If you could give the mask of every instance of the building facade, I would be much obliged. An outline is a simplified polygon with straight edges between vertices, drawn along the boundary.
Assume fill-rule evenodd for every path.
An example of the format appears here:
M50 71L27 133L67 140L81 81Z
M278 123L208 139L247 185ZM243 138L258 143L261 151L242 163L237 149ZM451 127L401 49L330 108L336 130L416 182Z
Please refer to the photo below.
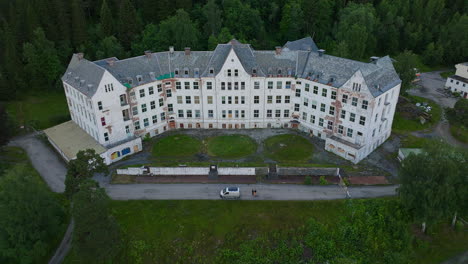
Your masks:
M373 57L371 62L365 63L328 55L323 50L319 50L311 38L305 38L290 42L271 51L256 51L249 45L233 40L226 44L219 44L214 51L191 51L189 47L182 51L175 51L171 46L167 52L147 53L141 56L120 60L112 58L92 62L83 58L83 54L74 54L67 70L62 78L72 120L103 146L118 146L139 137L152 136L174 129L240 129L263 128L297 128L325 140L326 149L357 164L390 136L393 118L401 83L388 56L381 58ZM114 157L123 157L118 152Z
M466 62L455 65L456 69L455 75L453 75L447 78L446 87L446 88L451 90L453 92L460 93L461 97L466 99L467 97L468 99L468 62Z

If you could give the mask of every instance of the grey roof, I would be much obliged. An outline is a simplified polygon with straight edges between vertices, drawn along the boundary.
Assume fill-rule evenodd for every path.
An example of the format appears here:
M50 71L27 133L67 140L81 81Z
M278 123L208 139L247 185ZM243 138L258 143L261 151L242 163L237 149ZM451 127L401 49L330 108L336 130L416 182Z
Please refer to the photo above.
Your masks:
M315 51L315 53L318 49L317 45L315 43L311 37L306 37L301 39L293 41L289 41L282 47L294 51L299 51L297 50L308 51Z
M206 77L218 74L225 62L228 55L231 50L235 52L246 71L251 75L256 69L256 76L295 76L309 79L338 88L342 86L348 79L358 71L362 73L372 95L376 97L401 82L393 67L391 59L387 56L370 63L366 63L324 54L320 55L317 51L317 47L311 38L307 37L299 40L286 43L280 53L274 50L264 51L256 51L248 44L243 44L234 39L225 44L219 44L214 51L191 51L189 55L182 51L150 53L146 55L120 60L114 57L97 61L92 63L84 59L79 60L75 54L63 79L73 85L75 76L86 80L84 84L94 84L94 90L79 86L80 82L74 83L92 97L105 69L116 78L128 87L133 87L159 79L164 79L174 77L177 68L179 74L175 77ZM189 74L184 74L187 69ZM213 74L209 73L213 68ZM73 73L69 77L68 72Z
M73 54L71 60L65 73L62 77L62 81L68 84L81 92L87 96L92 97L95 93L105 71L103 68L98 65L83 58L80 59L80 54Z

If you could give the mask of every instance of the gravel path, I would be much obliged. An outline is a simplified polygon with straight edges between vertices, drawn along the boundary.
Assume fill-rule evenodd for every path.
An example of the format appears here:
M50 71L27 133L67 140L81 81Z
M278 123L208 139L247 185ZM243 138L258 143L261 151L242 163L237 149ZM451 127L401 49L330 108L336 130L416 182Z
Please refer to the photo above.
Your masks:
M75 220L71 219L70 223L62 240L54 255L50 260L48 263L51 264L61 264L68 253L71 247L72 237L73 232L74 228L74 221Z

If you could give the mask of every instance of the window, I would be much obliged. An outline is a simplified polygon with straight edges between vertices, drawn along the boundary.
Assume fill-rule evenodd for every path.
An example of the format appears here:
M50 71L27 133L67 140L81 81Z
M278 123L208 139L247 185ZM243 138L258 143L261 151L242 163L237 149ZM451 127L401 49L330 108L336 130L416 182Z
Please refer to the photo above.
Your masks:
M290 96L285 96L284 104L285 103L290 103Z
M241 110L241 118L245 118L245 110Z
M239 118L239 111L237 110L235 110L235 118Z
M149 95L153 95L154 93L154 89L152 86L148 88L148 91Z
M324 119L320 118L319 119L319 124L318 125L322 127L323 127L324 123Z
M162 84L158 84L157 87L158 92L162 92Z
M281 116L281 110L275 110L275 116L276 118L280 118Z
M199 89L199 83L197 82L193 82L193 89Z
M306 83L305 86L305 92L309 92L310 90L310 84Z
M239 83L238 82L234 82L234 90L239 90Z
M212 88L212 82L207 82L207 90L211 90Z
M190 82L184 82L184 89L188 90L189 88L190 90Z
M239 74L239 73L238 69L235 69L234 72L234 76L236 76L236 78Z
M159 101L159 105L161 108L164 104L164 102L163 98L160 98Z
M308 105L308 98L304 98L303 105L307 107Z
M227 76L231 77L230 76L232 75L231 70L232 69L228 69L227 72Z
M272 100L273 96L267 96L267 103L270 104L271 104L273 99Z
M342 103L347 103L348 97L348 95L342 95Z
M147 107L146 104L142 104L141 107L142 113L143 113L147 111Z
M350 116L349 121L354 122L355 122L355 113L350 113Z
M186 96L186 104L191 104L191 96Z
M307 119L307 114L308 113L304 112L302 114L302 118L305 122Z
M254 82L254 89L260 89L260 82L256 82L258 81Z
M226 118L226 110L222 110L222 118Z
M230 96L228 96L228 104L232 104L232 97Z
M280 104L282 100L281 101L281 96L276 96L276 103Z
M165 114L164 112L160 114L161 116L161 121L164 121L166 119Z
M321 104L320 111L323 112L325 112L326 105L322 103Z
M208 110L208 116L209 118L213 118L214 116L214 111L212 110Z
M172 97L172 93L171 89L166 89L166 96L168 97Z
M290 89L291 87L291 81L286 81L285 86L286 89Z
M349 128L347 130L347 136L349 137L353 137L353 129Z
M200 104L200 97L198 96L194 96L194 103L196 104Z
M363 100L362 105L362 109L368 109L368 101L367 100Z
M184 111L182 110L178 110L178 116L179 118L183 118L184 116Z
M104 126L106 125L105 117L101 117L101 125Z
M377 122L378 116L378 112L375 116L375 121L373 122Z
M172 113L173 111L173 104L168 104L168 112Z
M97 101L98 108L99 110L103 110L103 106L101 101L99 101L98 103Z
M107 132L105 132L104 135L104 139L106 142L109 141L109 136Z
M225 90L226 88L226 83L225 82L221 82L221 90Z
M254 110L254 118L259 118L259 110Z
M207 103L209 104L213 104L213 96L207 96Z
M315 117L316 116L312 115L310 117L310 121L313 125L315 122Z
M212 68L210 68L209 71L210 74L214 74L214 69Z
M138 113L138 108L139 107L136 106L132 107L132 113L133 115L137 115Z
M359 124L361 125L365 125L365 120L367 119L363 116L360 116L360 119Z
M157 123L157 115L153 115L152 118L152 122L153 124Z
M327 89L323 88L322 89L322 96L325 97L327 96Z
M283 117L285 118L289 118L289 111L287 108L285 111L284 109Z
M245 82L241 82L241 90L245 90Z
M281 81L277 81L277 89L282 89L282 82Z
M331 99L334 99L335 101L336 97L336 91L331 91Z
M241 96L241 104L245 104L245 96Z
M346 115L346 111L345 110L341 110L340 118L341 117L343 119L345 119Z
M177 103L179 104L183 104L183 100L182 96L177 96Z
M295 104L294 111L297 111L295 112L299 111L300 105L299 104Z
M376 129L373 129L372 136L373 138L375 135L375 133Z
M335 113L335 107L334 106L330 106L329 109L329 113L330 115L334 115Z
M144 127L148 127L149 126L149 122L148 118L144 118L143 122L144 120Z
M318 94L318 86L314 86L313 90L313 94Z
M224 96L223 95L221 99L222 103L222 104L226 104L226 97Z
M187 118L192 118L192 110L187 110Z
M301 95L301 89L296 89L295 91L295 95L296 97L300 97Z
M232 90L232 83L230 82L227 83L227 88L228 90Z
M195 110L195 118L200 118L201 114L200 110Z
M267 110L267 118L271 118L272 116L272 110Z
M125 127L125 131L127 135L128 134L130 133L130 128L127 124Z
M135 130L139 130L140 128L140 122L139 121L135 121L134 124Z
M338 128L338 132L339 134L343 134L344 131L344 127L341 125L339 125Z
M254 104L259 104L259 96L254 96Z
M180 90L181 88L181 82L176 82L176 89Z
M358 98L354 97L352 99L352 106L357 106L358 100Z
M332 130L333 128L333 122L332 121L328 121L327 125L327 129Z
M239 103L238 100L238 96L236 96L234 97L235 101L234 99L234 104L238 104Z
M273 89L273 82L271 81L268 82L268 87L266 88L270 89Z
M144 89L140 89L139 92L140 98L146 97L145 96L145 90Z

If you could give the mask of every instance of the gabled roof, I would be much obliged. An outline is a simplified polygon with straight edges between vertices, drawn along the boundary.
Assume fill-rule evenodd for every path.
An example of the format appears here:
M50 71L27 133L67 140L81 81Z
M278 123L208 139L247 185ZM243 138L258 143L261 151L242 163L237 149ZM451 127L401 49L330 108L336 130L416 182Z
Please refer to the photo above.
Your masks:
M307 51L312 51L316 52L318 51L318 47L317 46L311 37L306 37L301 39L293 41L289 41L282 47L285 48L286 48L292 51L300 51L298 50Z
M83 58L82 59L82 54L73 54L71 60L65 73L62 77L62 81L73 87L81 92L88 97L92 97L96 92L105 71L104 69L95 63L89 61Z

